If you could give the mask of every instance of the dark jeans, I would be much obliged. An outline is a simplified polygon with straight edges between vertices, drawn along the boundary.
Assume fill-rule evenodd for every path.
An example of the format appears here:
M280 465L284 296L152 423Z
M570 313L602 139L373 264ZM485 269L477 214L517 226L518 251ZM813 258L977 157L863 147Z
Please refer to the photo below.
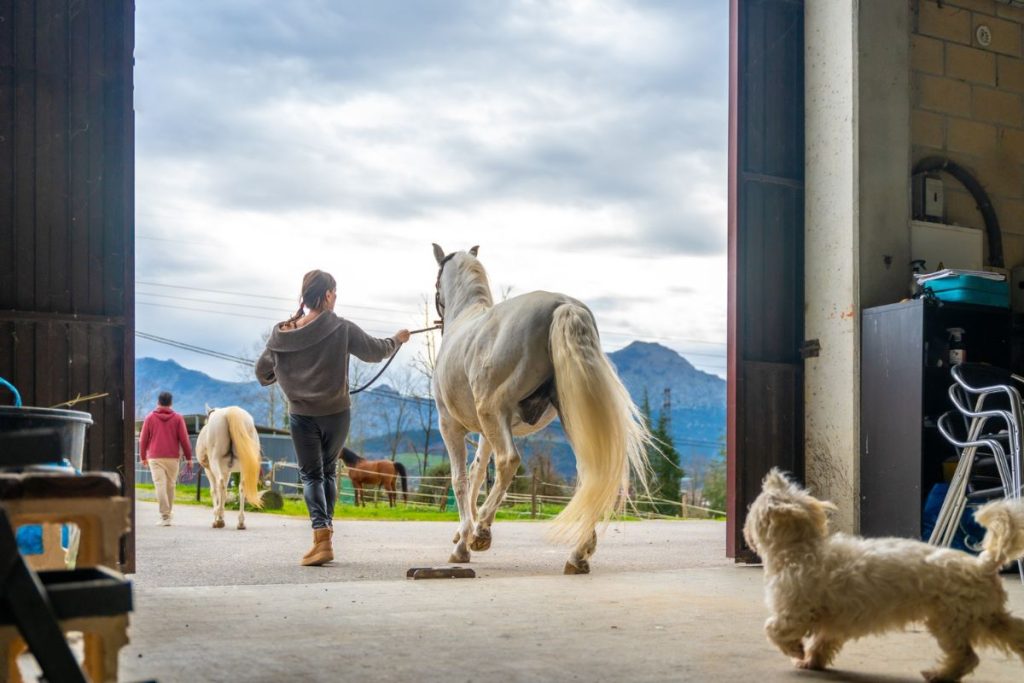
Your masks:
M296 453L308 512L314 529L332 526L333 513L338 494L336 473L338 457L344 445L350 427L350 411L346 410L340 413L322 416L306 416L290 414L291 435Z

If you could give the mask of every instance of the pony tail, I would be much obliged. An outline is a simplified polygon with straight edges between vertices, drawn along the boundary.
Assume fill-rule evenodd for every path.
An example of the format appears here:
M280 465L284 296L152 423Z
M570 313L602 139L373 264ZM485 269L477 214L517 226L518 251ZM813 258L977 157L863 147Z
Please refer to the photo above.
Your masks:
M320 311L325 303L327 293L336 290L337 284L333 276L323 271L314 270L305 274L302 285L299 307L295 314L280 325L285 328L293 326L304 314L304 306L313 311Z
M294 325L304 314L304 307L301 301L300 302L297 312L287 320L280 324L283 327L289 327Z

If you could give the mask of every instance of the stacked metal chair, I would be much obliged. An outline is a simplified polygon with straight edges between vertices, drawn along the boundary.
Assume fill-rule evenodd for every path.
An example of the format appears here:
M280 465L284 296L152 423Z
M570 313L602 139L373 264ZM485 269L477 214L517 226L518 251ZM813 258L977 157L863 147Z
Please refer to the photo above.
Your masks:
M955 408L940 417L937 424L944 437L960 451L960 457L929 542L935 545L948 547L952 544L967 506L977 506L996 498L1020 498L1022 494L1022 466L1024 462L1024 414L1020 392L1024 387L1024 379L1003 369L981 364L963 364L952 366L951 375L955 383L949 387L949 396ZM1017 562L1021 578L1024 583L1024 559ZM984 470L994 468L994 475L986 475ZM953 425L958 422L963 426L959 430Z

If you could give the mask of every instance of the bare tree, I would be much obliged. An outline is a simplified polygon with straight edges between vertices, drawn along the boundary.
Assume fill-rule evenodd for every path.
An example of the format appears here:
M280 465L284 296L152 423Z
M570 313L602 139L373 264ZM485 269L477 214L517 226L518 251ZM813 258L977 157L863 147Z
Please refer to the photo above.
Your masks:
M533 478L534 474L538 482L537 493L542 496L567 496L567 481L556 469L553 457L554 445L548 435L542 433L529 438L530 450L530 455L526 465L526 470ZM522 483L524 490L532 484L527 480L523 478Z
M352 419L347 442L349 447L359 453L363 453L365 449L365 443L368 436L366 428L367 422L362 419L355 419L360 413L365 404L364 393L350 394ZM350 388L359 388L372 376L373 367L354 357L350 357L348 373Z
M431 396L418 393L411 396L415 400L414 413L417 425L422 433L422 442L410 440L414 452L420 460L420 472L425 474L429 465L429 460L431 439L435 417L435 404Z
M419 375L419 381L414 382L409 395L416 401L414 405L416 422L422 433L422 444L412 441L412 447L417 456L422 458L420 471L425 475L429 466L430 444L435 420L436 406L432 394L432 384L437 354L437 335L432 331L425 333L423 345L412 362L412 366ZM429 302L425 296L422 302L424 314L424 324L428 327L431 323L431 311Z
M404 433L414 413L413 406L415 400L410 396L415 382L414 370L409 366L402 366L394 371L389 379L390 392L382 391L377 393L381 399L394 401L394 406L390 409L381 411L385 422L387 443L390 451L390 459L394 461L403 440L407 438Z
M267 426L277 429L287 429L289 425L289 408L287 399L279 385L275 383L266 387L255 386L253 391L251 400L255 413L254 417L257 423L263 422ZM267 331L261 335L261 340L250 345L249 349L242 352L241 356L256 359L264 351L271 332ZM254 381L253 367L240 365L236 374L241 380L250 382Z

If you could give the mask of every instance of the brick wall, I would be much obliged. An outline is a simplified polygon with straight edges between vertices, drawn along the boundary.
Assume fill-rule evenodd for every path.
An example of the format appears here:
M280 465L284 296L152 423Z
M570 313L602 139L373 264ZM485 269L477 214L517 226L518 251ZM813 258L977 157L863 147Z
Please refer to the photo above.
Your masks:
M1006 266L1024 265L1024 81L1024 10L990 0L910 0L914 15L911 42L912 96L911 131L913 163L928 155L945 155L970 169L990 194L1002 228ZM952 177L945 176L946 222L983 229L984 223L971 197ZM992 35L991 44L984 48L976 38L977 27L987 25Z

